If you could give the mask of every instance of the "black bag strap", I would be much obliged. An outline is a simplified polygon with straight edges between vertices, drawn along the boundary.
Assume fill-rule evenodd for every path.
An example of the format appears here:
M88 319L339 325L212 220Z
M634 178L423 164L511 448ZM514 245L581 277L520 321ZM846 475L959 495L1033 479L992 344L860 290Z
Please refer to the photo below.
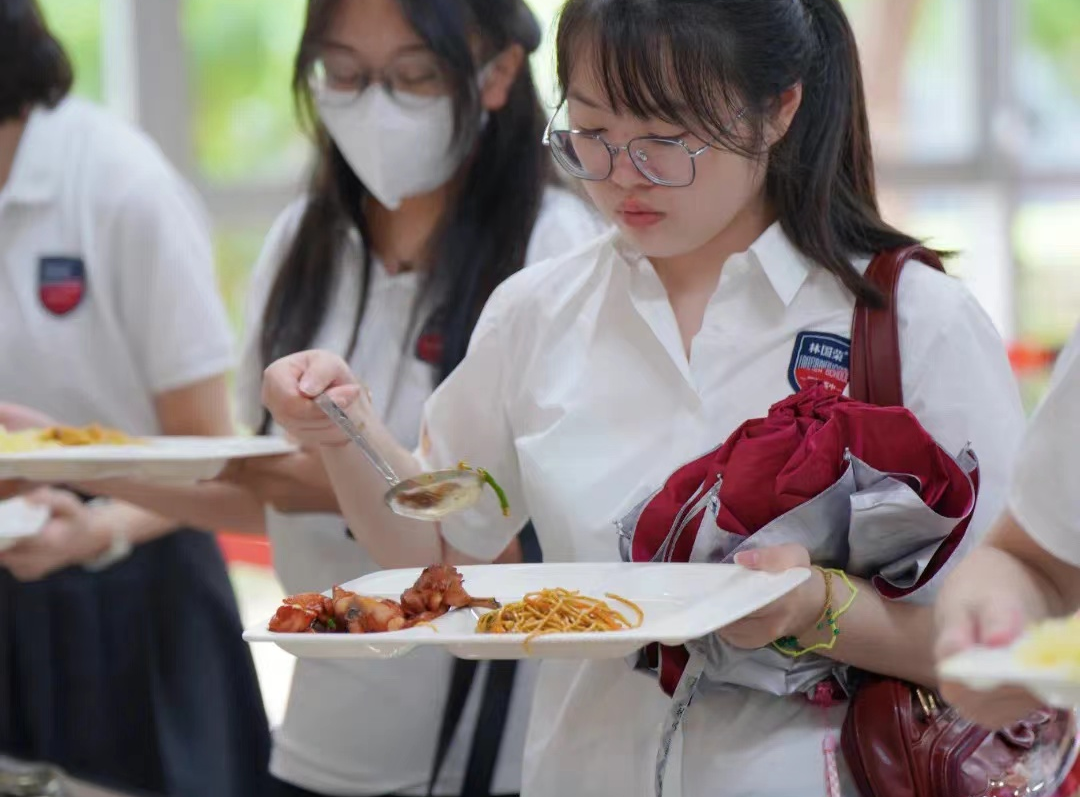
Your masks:
M461 795L465 797L491 797L494 775L509 715L518 662L511 660L489 662L483 696L473 737Z
M475 676L478 665L476 661L455 659L453 663L450 687L439 732L436 751L428 786L427 797L432 797L461 719Z
M490 797L494 775L509 714L518 661L496 661L489 663L476 727L472 739L461 797ZM469 660L455 659L452 668L450 688L440 728L427 794L432 797L457 731L477 674L478 662ZM524 562L539 563L543 558L533 524L529 523L519 536Z

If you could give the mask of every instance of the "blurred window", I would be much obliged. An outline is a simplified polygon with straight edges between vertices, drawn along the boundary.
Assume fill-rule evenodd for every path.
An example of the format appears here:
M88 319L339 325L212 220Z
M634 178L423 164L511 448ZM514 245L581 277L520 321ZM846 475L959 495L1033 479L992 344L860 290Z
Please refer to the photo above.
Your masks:
M306 0L227 0L185 0L182 11L183 39L186 46L192 114L190 122L197 170L211 183L266 182L292 177L302 168L309 146L297 127L291 93L293 62L303 23Z
M38 0L51 30L62 42L73 64L76 78L74 90L77 94L100 102L104 94L102 74L102 5L100 0Z
M1006 337L1037 353L1060 346L1080 316L1080 245L1075 230L1080 213L1080 25L1078 0L844 0L860 43L884 210L889 220L939 246L960 251L950 268L968 284ZM307 0L154 0L41 0L48 20L71 54L78 74L76 92L99 101L131 95L108 81L139 83L138 97L151 99L138 118L158 133L163 149L205 195L214 218L221 282L234 320L238 323L245 283L263 233L301 187L310 146L297 127L290 89L292 66ZM561 0L528 0L547 35L531 62L543 101L550 107L556 100L553 36ZM103 74L102 54L126 53L131 41L145 43L131 59L136 75ZM187 103L155 102L153 98L175 96L177 74L186 79Z

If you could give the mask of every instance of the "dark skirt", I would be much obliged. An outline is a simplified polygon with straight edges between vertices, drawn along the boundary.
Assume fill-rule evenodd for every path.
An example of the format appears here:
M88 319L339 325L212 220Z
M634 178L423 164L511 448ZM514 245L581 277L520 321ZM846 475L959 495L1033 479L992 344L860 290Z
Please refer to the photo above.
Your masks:
M266 797L327 797L318 793L307 790L284 781L272 778L272 782ZM398 797L395 795L385 795L382 797ZM519 797L516 795L506 795L503 797ZM471 797L468 795L462 795L462 797Z
M279 779L272 778L271 786L267 792L266 797L327 797ZM395 797L395 795L383 795L383 797Z
M130 558L98 575L74 567L38 583L20 584L0 568L0 752L29 760L53 762L74 776L122 790L182 797L251 797L264 794L268 783L269 731L252 659L241 637L241 623L224 562L213 536L195 531L181 531L137 548Z

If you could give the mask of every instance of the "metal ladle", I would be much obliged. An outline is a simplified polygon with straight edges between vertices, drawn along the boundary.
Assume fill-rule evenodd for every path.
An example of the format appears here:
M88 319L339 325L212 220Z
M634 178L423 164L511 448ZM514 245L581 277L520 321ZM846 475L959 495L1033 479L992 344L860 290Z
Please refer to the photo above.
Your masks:
M335 402L324 393L313 399L317 405L361 450L390 486L384 497L386 505L398 515L424 521L436 521L453 513L466 509L478 502L487 483L481 472L459 468L427 473L402 481L378 450Z

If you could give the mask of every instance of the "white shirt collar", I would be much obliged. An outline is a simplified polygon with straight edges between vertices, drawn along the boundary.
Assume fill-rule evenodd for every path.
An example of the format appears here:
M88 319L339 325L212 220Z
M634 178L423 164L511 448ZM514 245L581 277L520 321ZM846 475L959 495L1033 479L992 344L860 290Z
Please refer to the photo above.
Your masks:
M9 201L29 204L46 203L56 197L60 186L62 163L61 153L65 150L65 143L62 139L62 131L54 112L40 107L32 110L17 149L10 176L4 191L5 196Z
M778 220L768 228L749 248L747 252L734 254L729 261L746 260L760 268L765 274L774 290L785 306L789 306L809 275L812 263L793 245ZM613 243L617 250L628 263L640 266L648 264L647 259L639 253L620 235L614 234Z
M779 221L769 227L749 249L749 255L765 273L775 291L785 306L790 305L809 274L811 265L807 258L799 251L787 236Z

